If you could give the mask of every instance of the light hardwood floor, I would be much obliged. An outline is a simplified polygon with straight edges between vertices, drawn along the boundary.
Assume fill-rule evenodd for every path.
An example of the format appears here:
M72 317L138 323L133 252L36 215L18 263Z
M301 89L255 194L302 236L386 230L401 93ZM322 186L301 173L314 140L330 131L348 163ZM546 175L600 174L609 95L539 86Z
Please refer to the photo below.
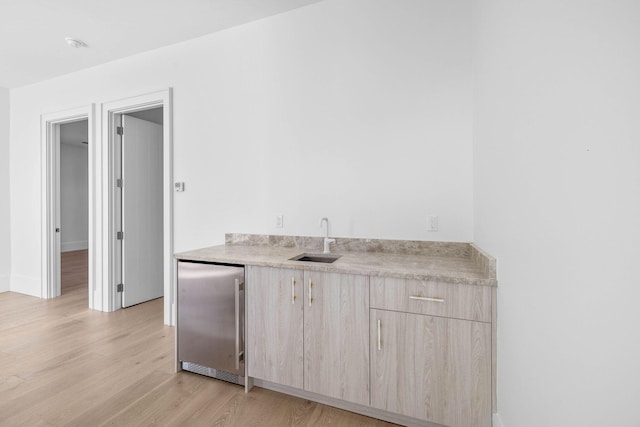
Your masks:
M387 426L391 424L312 402L259 388L245 394L242 387L184 372L174 373L174 329L163 325L163 301L159 299L112 313L87 310L86 250L63 254L62 273L62 296L50 301L9 292L0 294L0 426L145 426L149 425L188 426Z

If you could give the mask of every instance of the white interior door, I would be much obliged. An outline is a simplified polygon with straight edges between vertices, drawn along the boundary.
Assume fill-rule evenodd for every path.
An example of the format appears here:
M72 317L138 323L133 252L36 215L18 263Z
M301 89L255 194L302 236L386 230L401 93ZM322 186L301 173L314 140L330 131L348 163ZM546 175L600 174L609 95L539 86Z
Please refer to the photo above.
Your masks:
M163 173L162 126L151 122L124 115L122 119L123 132L121 149L122 169L122 229L123 233L122 246L122 306L126 307L164 296L163 273L163 193L162 189Z

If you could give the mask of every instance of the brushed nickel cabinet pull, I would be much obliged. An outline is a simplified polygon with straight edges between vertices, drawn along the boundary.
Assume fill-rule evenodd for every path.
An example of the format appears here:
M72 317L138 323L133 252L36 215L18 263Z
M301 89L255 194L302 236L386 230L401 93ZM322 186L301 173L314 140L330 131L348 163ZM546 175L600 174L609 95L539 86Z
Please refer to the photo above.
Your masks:
M379 318L377 321L377 347L380 352L381 349L381 321Z
M408 297L413 300L427 301L436 302L445 302L445 299L441 298L429 297L424 297L411 295L411 296Z
M292 304L295 304L296 297L295 292L295 284L296 282L294 277L292 277L291 282L291 292Z
M237 371L239 368L239 363L241 355L240 342L240 283L239 279L235 279L235 355L235 367Z
M308 303L310 308L312 305L313 298L312 297L312 283L311 279L309 279L308 286Z

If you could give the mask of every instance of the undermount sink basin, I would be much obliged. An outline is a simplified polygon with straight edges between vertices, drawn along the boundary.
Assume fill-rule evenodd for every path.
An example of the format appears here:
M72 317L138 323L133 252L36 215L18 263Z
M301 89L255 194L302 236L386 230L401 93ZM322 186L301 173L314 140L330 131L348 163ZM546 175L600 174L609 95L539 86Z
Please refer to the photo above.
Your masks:
M339 259L341 255L327 254L316 254L304 253L289 259L295 261L311 262L328 263L332 263Z

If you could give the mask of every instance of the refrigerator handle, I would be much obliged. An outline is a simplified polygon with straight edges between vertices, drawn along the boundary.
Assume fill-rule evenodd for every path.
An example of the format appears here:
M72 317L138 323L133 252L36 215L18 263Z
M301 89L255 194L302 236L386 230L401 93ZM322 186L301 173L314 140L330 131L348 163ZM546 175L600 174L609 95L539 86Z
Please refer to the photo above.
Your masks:
M241 331L241 322L240 315L241 317L240 300L241 284L239 279L236 278L235 281L235 366L236 370L240 370L240 360L243 355L243 350L241 350L241 339L240 335Z

